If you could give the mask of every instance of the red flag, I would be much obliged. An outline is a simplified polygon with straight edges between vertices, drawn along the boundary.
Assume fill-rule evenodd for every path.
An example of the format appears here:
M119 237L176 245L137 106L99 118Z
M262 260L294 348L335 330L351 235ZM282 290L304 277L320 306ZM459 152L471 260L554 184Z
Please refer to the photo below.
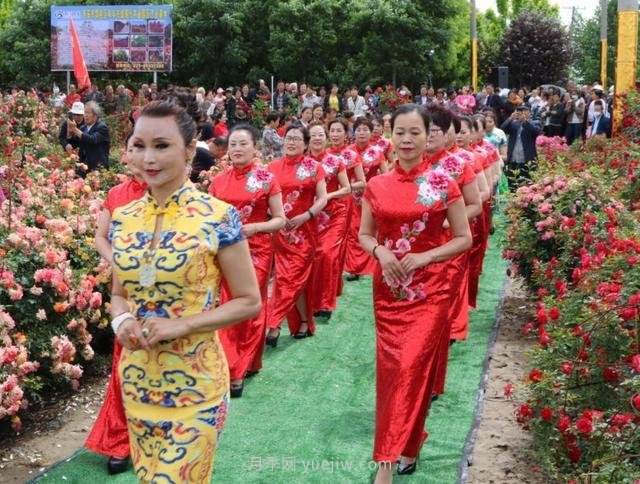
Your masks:
M90 87L91 83L88 71L82 53L78 36L72 16L69 18L73 57L73 65L74 75L78 84L77 87L79 91L83 90Z

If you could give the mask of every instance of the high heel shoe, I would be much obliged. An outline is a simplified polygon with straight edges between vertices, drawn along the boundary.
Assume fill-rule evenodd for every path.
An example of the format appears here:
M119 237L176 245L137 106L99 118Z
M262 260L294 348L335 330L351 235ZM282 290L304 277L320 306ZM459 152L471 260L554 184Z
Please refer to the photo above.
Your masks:
M397 469L397 474L400 475L410 475L412 474L416 471L418 458L417 456L416 459L413 463L409 464L402 464L400 460L400 462L398 462Z
M231 384L230 389L230 394L231 398L239 398L241 397L243 392L244 382L240 384Z
M307 337L313 336L313 335L308 327L308 325L307 321L302 321L300 325L305 324L307 325L307 329L304 331L298 331L292 336L296 339L303 339Z
M280 331L278 327L278 332L276 336L268 335L266 337L265 344L274 348L278 347L277 346L277 343L280 335Z
M113 457L109 457L107 464L108 473L112 475L117 474L124 472L128 469L130 461L129 457L121 458Z

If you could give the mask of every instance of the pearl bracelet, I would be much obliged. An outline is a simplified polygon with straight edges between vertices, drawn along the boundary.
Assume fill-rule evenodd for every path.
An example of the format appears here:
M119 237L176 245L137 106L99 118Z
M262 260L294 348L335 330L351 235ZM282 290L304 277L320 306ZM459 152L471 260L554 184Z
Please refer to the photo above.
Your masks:
M114 332L114 334L117 334L118 330L122 323L128 319L136 319L134 315L132 313L128 312L124 312L115 317L111 322L111 326Z

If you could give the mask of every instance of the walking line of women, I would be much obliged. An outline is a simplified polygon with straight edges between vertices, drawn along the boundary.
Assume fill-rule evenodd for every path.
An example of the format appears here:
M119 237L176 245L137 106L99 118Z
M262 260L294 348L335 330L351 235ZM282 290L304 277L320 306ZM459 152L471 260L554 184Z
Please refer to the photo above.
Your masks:
M244 379L260 371L265 343L276 348L282 322L286 319L291 336L300 340L316 334L314 317L330 318L343 288L343 271L352 279L373 274L373 300L376 325L376 424L373 459L380 463L376 483L390 482L397 461L397 474L413 474L420 449L428 435L424 426L432 399L444 391L449 342L467 338L469 307L475 307L480 273L491 222L491 198L502 170L498 150L484 139L484 118L459 116L440 106L402 105L391 117L392 139L383 139L380 120L361 117L354 123L355 143L347 146L347 126L340 117L329 124L290 125L285 133L285 155L266 166L256 159L258 134L251 125L234 125L228 137L230 166L214 178L205 194L187 179L196 144L195 97L179 91L142 108L125 153L133 178L109 191L96 240L98 251L114 265L114 279L111 309L116 340L113 370L105 403L85 446L110 457L108 468L113 473L127 469L129 455L140 482L210 482L218 439L228 410L228 398L242 396Z

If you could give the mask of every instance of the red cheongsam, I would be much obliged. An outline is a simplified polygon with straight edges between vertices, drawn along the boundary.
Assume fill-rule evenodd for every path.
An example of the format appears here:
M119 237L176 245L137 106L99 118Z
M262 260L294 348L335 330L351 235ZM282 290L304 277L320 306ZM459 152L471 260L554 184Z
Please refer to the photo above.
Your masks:
M116 337L114 343L112 362L112 369L103 404L91 431L85 443L85 447L94 452L116 458L125 458L129 456L130 449L127 424L122 399L120 379L117 370L122 349L122 347ZM111 188L104 203L104 207L111 213L117 208L142 197L145 193L147 187L145 183L139 182L134 178L124 182Z
M473 238L472 247L470 251L469 272L469 306L475 308L477 304L477 299L479 279L482 272L482 268L484 256L489 229L485 215L485 206L490 203L490 199L483 203L483 213L477 217L473 233ZM484 172L491 164L487 162L488 154L485 148L478 144L473 144L469 146L476 157L477 163L481 164ZM489 186L489 191L493 188Z
M331 148L327 149L327 153L334 155L340 158L344 165L347 171L347 176L350 182L356 181L355 172L355 168L362 164L361 156L353 148L346 146L337 149ZM338 282L337 296L341 295L344 283L342 277L342 273L344 269L347 251L349 233L351 221L353 214L353 194L344 198L347 212L346 229L346 234L340 249L340 274Z
M448 336L448 318L450 294L449 283L443 275L446 269L446 263L433 263L417 270L398 285L387 283L383 276L381 267L376 265L373 281L373 295L376 332L376 425L373 457L375 461L396 461L400 455L416 457L427 435L424 427L432 393L441 339ZM433 167L426 160L407 173L397 164L392 171L371 179L363 196L369 205L377 228L377 241L393 251L399 259L409 252L420 253L437 247L442 243L447 206L462 197L458 186L442 168Z
M242 380L247 372L261 370L267 315L267 291L273 260L273 238L271 234L259 233L248 239L251 257L255 269L263 303L261 313L255 318L217 331L228 361L231 380ZM252 162L241 168L235 167L216 176L209 187L209 193L237 208L243 224L261 223L268 221L269 198L281 192L280 187L274 176L267 168L256 162ZM227 302L231 297L227 286L223 281L219 304Z
M350 203L349 196L330 200L322 211L316 216L318 229L318 242L315 258L311 285L314 293L314 301L313 312L324 310L334 311L337 297L341 288L343 266L342 262L343 248L345 244ZM316 159L323 166L328 193L334 192L340 189L338 174L344 173L346 169L341 157L323 151Z
M449 315L448 319L449 331L441 342L436 380L433 392L440 395L444 393L450 339L466 339L469 318L468 293L468 272L469 252L466 251L451 259L446 262L446 277L450 285ZM444 152L427 159L435 167L440 167L455 180L461 192L466 185L475 182L476 175L473 166L473 159L465 159L457 149L450 152ZM443 232L442 245L450 241L452 236L450 230L446 228ZM454 338L454 327L456 334L457 338Z
M291 335L299 331L302 321L295 304L300 295L305 291L309 330L313 333L315 329L313 318L313 291L310 282L317 242L317 217L313 217L297 228L290 230L283 228L274 235L275 251L275 274L271 296L268 303L267 328L277 328L286 316ZM323 180L325 175L321 164L309 157L301 155L296 157L286 156L270 163L268 168L275 176L282 190L283 204L286 218L290 219L306 212L314 203L317 183Z
M374 258L364 251L360 245L358 236L360 227L361 215L361 208L362 192L353 192L353 206L351 219L347 237L347 244L345 266L346 271L354 275L364 275L373 274L377 264ZM359 153L362 159L362 165L365 176L367 182L379 173L380 167L386 160L384 151L376 145L370 143L364 148L360 148L356 143L350 147Z
M381 136L373 136L371 139L371 143L376 146L383 150L383 151L387 160L389 156L393 151L393 146L391 140L384 138Z

